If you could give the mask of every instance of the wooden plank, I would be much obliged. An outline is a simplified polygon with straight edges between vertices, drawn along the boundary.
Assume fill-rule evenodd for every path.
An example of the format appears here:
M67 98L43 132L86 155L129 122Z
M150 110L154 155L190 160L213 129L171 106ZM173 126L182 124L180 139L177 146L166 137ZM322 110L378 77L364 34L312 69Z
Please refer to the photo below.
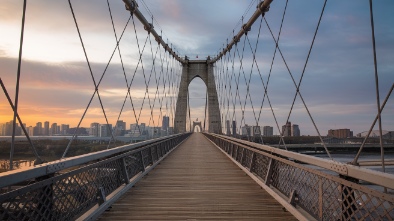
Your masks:
M180 146L157 167L146 176L133 188L113 205L111 210L103 213L99 220L197 220L201 219L208 220L296 220L290 213L283 210L281 205L276 201L248 176L225 156L200 133L195 133Z

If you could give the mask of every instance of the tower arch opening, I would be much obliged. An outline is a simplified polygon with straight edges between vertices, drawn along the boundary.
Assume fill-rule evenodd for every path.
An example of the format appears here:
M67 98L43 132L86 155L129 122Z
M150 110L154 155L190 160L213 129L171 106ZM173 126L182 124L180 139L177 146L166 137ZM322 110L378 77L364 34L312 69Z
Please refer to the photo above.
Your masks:
M206 119L207 93L207 87L205 83L200 76L195 76L190 82L188 88L188 101L190 113L190 120L188 115L187 117L188 121L187 126L187 131L196 132L200 132L204 131L204 127L206 123ZM200 122L200 124L196 124L196 122ZM196 125L198 125L197 129Z

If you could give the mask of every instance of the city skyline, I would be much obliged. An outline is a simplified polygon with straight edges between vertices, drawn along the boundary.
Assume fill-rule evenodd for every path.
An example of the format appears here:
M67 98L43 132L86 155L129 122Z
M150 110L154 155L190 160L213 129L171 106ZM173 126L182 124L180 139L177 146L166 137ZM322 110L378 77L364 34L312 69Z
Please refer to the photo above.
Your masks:
M374 79L368 2L352 1L336 3L328 3L309 63L300 89L321 133L333 128L350 128L356 133L368 130L377 112ZM32 126L40 119L45 119L50 122L67 122L71 125L77 125L94 90L70 11L66 3L43 0L28 2L21 76L20 101L18 111L24 123ZM235 26L251 2L247 1L199 1L189 2L173 0L168 2L156 1L148 2L148 6L160 24L158 31L162 28L164 37L172 43L181 56L187 55L192 58L204 58L209 55L215 55L234 29L238 30L241 25ZM289 2L288 8L279 45L288 60L291 69L298 81L319 15L322 2L311 2L301 1L296 4ZM86 2L75 2L76 15L81 26L82 36L88 43L86 47L96 79L104 68L114 44L113 31L105 1L97 1L96 5ZM0 9L0 28L6 33L0 42L0 64L2 68L1 76L12 99L15 97L15 81L22 9L22 1L4 0ZM392 21L394 17L390 10L394 5L392 1L374 1L375 22L380 90L381 101L385 96L393 81L391 64L394 59L394 39ZM127 90L123 81L114 81L123 77L119 58L115 57L109 68L112 78L106 76L99 90L107 113L108 123L114 124L119 115L119 110ZM295 90L292 85L281 61L278 57L274 67L274 74L268 90L280 126L286 123L292 98ZM205 101L205 84L197 77L189 86L191 113L191 119L204 119ZM306 134L316 135L316 131L298 97L289 121L298 122ZM152 120L149 107L145 103L138 122L148 122L153 125L161 122L160 116L167 115L173 118L174 106L154 113ZM274 1L265 17L272 26L274 34L278 33L284 2ZM80 126L87 127L90 122L106 122L97 98L95 98ZM118 34L129 16L122 1L110 1ZM136 83L132 88L133 98L136 107L140 109L146 87L141 76L136 76ZM392 131L394 126L393 100L391 96L383 112L383 129ZM263 95L257 74L253 74L250 89L253 101L256 106L260 104ZM0 122L5 122L12 118L13 114L3 93L0 93ZM275 133L279 133L268 106L265 102L259 125L272 125ZM256 125L249 102L245 122L242 122L240 111L235 119L228 117L223 120L236 120L238 124ZM130 102L126 104L121 118L128 122L136 121ZM265 43L273 44L266 26L262 31L261 49L273 50L272 45L265 47ZM131 52L124 57L131 62L126 70L130 73L139 54ZM136 46L122 41L120 45L125 51ZM269 51L270 58L258 53L259 60L269 62L273 51ZM125 39L134 39L130 26L126 33ZM142 27L138 25L139 39L145 37ZM270 65L265 63L262 69L265 78ZM153 99L155 90L151 90L150 95ZM145 9L141 7L141 11L148 17ZM251 31L257 32L256 24ZM166 95L175 99L175 94ZM253 10L245 14L246 19Z

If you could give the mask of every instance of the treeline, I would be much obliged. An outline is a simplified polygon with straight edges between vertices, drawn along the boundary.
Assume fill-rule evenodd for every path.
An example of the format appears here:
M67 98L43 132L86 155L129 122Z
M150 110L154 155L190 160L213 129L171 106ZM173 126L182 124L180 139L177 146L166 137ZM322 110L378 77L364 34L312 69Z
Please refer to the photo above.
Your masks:
M55 160L60 159L64 152L69 142L66 138L62 140L37 140L32 142L39 155L43 160L47 161L51 161ZM76 156L88 153L95 152L107 149L108 142L102 142L100 143L89 141L74 140L71 145L67 153L67 157ZM30 145L29 141L19 141L15 143L14 150L14 160L29 160L35 158ZM0 141L0 158L5 159L9 159L10 153L11 143L7 141ZM120 142L115 143L111 143L110 148L111 148L125 144Z
M297 137L284 137L284 140L286 144L308 144L321 143L320 137L316 136L299 136ZM362 137L343 138L343 139L324 137L323 138L325 142L326 143L330 143L330 138L331 139L335 139L338 141L331 141L331 142L335 143L336 142L341 143L352 142L359 143L363 142L364 138ZM281 138L277 136L273 136L271 137L262 137L264 144L269 144L274 145L279 144L280 139ZM379 138L373 137L367 139L366 143L375 143L375 144L380 142ZM253 142L260 143L261 143L261 137L250 137L249 140ZM393 140L386 139L382 139L384 143L393 143ZM245 137L241 137L241 139L246 140L248 140L248 137L243 136Z

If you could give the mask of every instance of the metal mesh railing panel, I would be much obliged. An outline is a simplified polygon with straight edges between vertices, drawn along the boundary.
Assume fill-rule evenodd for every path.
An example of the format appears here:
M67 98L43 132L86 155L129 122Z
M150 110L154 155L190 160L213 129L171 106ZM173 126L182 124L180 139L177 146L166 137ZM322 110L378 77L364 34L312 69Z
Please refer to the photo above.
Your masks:
M252 149L228 140L222 140L219 142L219 138L211 135L206 136L222 146L218 146L243 166L251 164L250 171L257 176L264 180L269 172L270 177L268 177L270 186L278 190L288 198L294 197L293 203L300 207L312 216L319 220L342 220L346 221L377 220L386 220L390 221L394 220L394 201L391 195L375 190L364 185L360 185L357 181L351 178L334 176L329 173L325 173L317 169L313 169L297 163L269 154L263 154L261 151ZM271 172L269 166L272 159ZM253 158L252 162L248 161Z
M262 179L265 179L267 174L269 162L269 158L263 155L257 153L256 152L254 161L252 165L251 172L255 173L256 175Z

